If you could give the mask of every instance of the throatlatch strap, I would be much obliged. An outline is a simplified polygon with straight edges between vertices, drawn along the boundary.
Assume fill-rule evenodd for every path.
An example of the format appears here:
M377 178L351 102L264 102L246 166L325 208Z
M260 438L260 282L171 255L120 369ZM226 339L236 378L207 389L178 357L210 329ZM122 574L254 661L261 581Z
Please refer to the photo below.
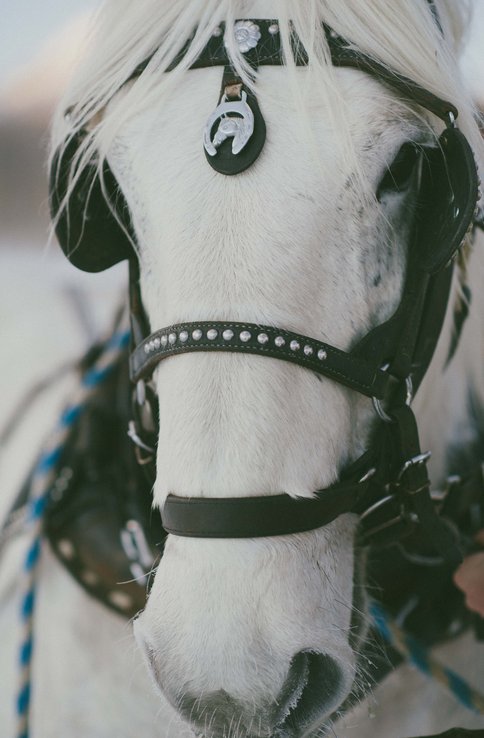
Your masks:
M206 321L173 325L153 333L138 346L131 356L131 378L135 382L141 379L147 379L162 360L174 355L193 352L229 352L254 354L291 362L333 379L369 397L384 398L389 380L388 374L364 359L350 354L315 339L278 328L250 323Z

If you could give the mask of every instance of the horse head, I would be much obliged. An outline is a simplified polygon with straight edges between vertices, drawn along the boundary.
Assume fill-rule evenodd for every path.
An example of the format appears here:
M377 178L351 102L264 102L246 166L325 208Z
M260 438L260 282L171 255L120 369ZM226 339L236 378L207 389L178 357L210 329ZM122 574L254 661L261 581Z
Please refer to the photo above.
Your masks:
M152 330L178 326L147 340L145 354L178 344L181 352L154 363L147 378L158 398L159 414L154 510L163 510L170 498L235 500L285 495L294 500L312 499L317 491L331 488L368 447L380 424L371 402L372 388L365 393L336 378L362 362L358 349L372 330L390 320L400 306L415 249L412 244L423 205L420 196L425 159L431 159L443 127L436 101L446 94L460 110L464 128L472 132L463 94L429 5L423 1L392 9L382 0L361 14L356 3L318 2L303 10L287 0L283 9L251 7L251 21L233 31L235 18L248 15L228 2L210 4L202 14L195 2L147 3L119 18L113 10L100 17L100 35L112 23L109 50L94 56L70 93L73 108L64 129L84 129L76 177L96 149L101 153L96 172L114 177L130 217L124 224L117 205L112 219L125 243L114 240L115 262L134 248L139 262L141 298ZM362 572L364 555L357 541L358 517L351 505L324 526L271 536L224 537L169 535L145 610L135 621L135 634L157 687L199 734L210 736L302 736L314 734L358 688L366 667L358 659L367 628ZM256 99L255 126L261 113L268 133L248 166L239 167L232 144L244 123L219 111L221 74L235 76L249 103ZM279 329L300 337L285 348L302 353L301 361L282 361L262 353ZM351 58L350 43L358 50L358 64L332 64L331 38ZM236 341L241 350L199 351L193 344L200 339L210 348L210 341ZM215 145L203 156L202 135L208 120L217 129ZM216 44L225 65L196 64ZM129 70L123 58L129 16L133 53ZM271 42L281 51L280 63L261 61ZM331 366L333 347L345 354L343 371ZM327 360L329 369L299 365L304 361ZM234 171L216 170L220 151ZM104 267L102 243L92 257ZM84 252L75 246L70 257L82 261ZM443 8L441 21L447 29L451 20ZM254 340L253 356L242 350ZM364 468L356 483L373 470Z

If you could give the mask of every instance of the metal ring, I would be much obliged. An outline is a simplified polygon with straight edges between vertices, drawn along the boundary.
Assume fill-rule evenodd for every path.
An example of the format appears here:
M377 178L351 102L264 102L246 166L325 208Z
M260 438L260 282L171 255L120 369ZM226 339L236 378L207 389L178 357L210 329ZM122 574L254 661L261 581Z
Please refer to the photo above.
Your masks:
M133 420L129 421L127 435L135 445L137 447L151 454L155 454L155 449L147 445L142 439L137 432L135 424Z
M407 406L410 406L413 399L413 382L410 374L405 378L406 388L406 401L405 401Z
M381 400L375 397L372 397L373 406L377 414L381 420L387 423L393 423L394 419L387 413L383 407ZM406 390L406 395L405 402L407 406L410 406L413 399L413 382L410 374L405 378ZM387 371L390 364L386 364L379 369L382 371Z
M381 401L375 397L372 397L373 406L377 414L383 422L390 423L394 422L393 418L388 415L383 408Z
M398 483L400 481L407 470L412 467L418 465L426 463L430 459L432 452L430 451L420 453L405 461L400 470L397 479ZM419 489L414 492L420 491Z

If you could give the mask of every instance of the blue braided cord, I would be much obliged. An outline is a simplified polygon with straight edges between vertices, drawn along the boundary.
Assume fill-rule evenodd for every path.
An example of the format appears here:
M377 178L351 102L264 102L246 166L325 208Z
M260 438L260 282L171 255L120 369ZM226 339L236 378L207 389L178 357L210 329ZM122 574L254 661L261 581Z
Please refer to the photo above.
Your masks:
M28 551L24 564L24 569L29 572L38 562L40 554L40 538L36 537L32 543Z
M35 592L33 589L29 589L23 599L22 604L21 611L22 619L25 620L29 618L32 615L35 603Z
M93 369L88 372L83 378L82 382L83 386L88 388L92 388L96 386L102 382L111 373L113 368L110 366L99 369Z
M112 335L106 344L106 350L117 349L121 349L126 347L129 343L130 335L130 331L126 331L122 332L117 332Z
M43 516L47 502L47 495L43 495L31 501L29 512L31 521L38 520Z
M82 406L78 405L74 405L65 409L61 417L59 422L61 426L68 427L74 423L78 419L82 412Z
M96 366L88 371L83 378L82 381L83 386L90 388L104 381L114 368L112 363L104 367L98 368ZM130 337L130 331L119 333L114 333L105 346L105 351L115 350L118 351L128 345Z
M18 696L17 707L19 713L24 714L27 710L29 706L31 693L30 684L26 684L21 691Z
M48 452L43 456L42 456L38 463L36 471L39 473L44 473L53 469L56 465L59 460L62 451L62 447L58 447Z
M463 705L477 713L479 713L479 711L476 707L473 702L471 690L468 684L456 673L450 669L444 667L444 672L448 682L449 687L456 698Z
M370 611L377 629L382 636L386 640L398 650L420 670L428 676L432 677L445 684L457 701L467 708L478 714L483 714L483 697L473 689L462 677L452 670L434 661L424 645L392 623L391 618L377 602L370 602Z
M17 699L17 712L20 721L17 738L29 738L29 715L31 686L30 681L33 647L32 624L36 595L35 575L40 556L41 548L42 521L46 508L49 495L50 480L46 478L44 493L33 499L30 504L29 514L30 522L36 526L36 534L31 543L24 562L24 570L30 578L29 585L21 604L21 616L26 628L27 634L19 650L19 660L25 682L20 689ZM37 474L40 478L53 471L60 460L65 444L61 443L56 447L48 451L41 456L34 472L33 480ZM116 355L108 358L108 363L103 367L94 366L83 378L81 383L84 388L90 389L95 387L107 378L113 369ZM63 411L58 425L60 430L67 431L77 420L83 411L86 399L84 402L68 407ZM110 351L118 352L128 344L131 333L127 331L114 334L106 344L100 360Z
M369 608L372 617L379 632L384 639L391 644L394 642L393 634L388 626L388 619L382 607L374 601L371 601Z
M425 647L414 638L408 634L405 634L405 643L409 651L410 660L418 669L427 674L431 674L431 669Z
M26 666L30 661L33 649L33 638L30 638L24 642L21 647L20 652L20 661L22 667Z

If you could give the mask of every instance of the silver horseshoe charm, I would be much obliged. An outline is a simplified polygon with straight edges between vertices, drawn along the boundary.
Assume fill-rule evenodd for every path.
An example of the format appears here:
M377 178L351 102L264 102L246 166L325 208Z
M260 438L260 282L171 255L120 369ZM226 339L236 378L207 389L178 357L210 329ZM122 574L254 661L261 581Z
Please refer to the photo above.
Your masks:
M204 148L208 155L214 157L217 153L217 149L227 138L232 137L232 154L237 155L244 149L254 132L254 115L247 102L247 93L242 91L241 100L229 101L225 93L220 103L208 120L204 132ZM219 118L220 122L217 130L212 140L212 128Z

